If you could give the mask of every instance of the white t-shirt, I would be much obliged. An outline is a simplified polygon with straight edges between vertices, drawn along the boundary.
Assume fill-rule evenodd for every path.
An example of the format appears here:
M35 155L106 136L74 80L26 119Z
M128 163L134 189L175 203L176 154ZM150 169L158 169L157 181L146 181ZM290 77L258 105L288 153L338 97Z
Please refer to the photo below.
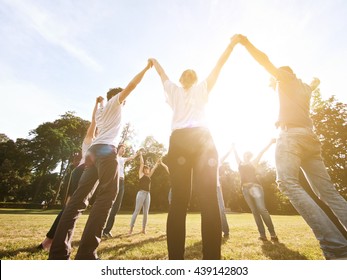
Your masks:
M172 126L172 130L184 128L199 127L207 127L207 123L205 113L205 107L207 103L208 97L207 82L205 81L193 86L187 91L181 87L168 80L163 83L165 92L166 102L169 104L173 111Z
M98 133L97 137L93 140L92 145L99 144L105 144L112 145L116 146L115 140L119 132L121 124L122 105L119 101L119 93L117 95L111 98L107 103L105 107L100 107L97 111L95 116L96 124L98 129Z
M91 145L92 142L91 141L88 143L87 143L84 141L83 140L82 147L82 154L81 159L79 163L79 165L81 165L85 163L85 160L86 154L88 150Z
M118 157L117 155L118 169L118 175L119 177L124 179L125 173L124 175L124 170L125 158L123 157Z

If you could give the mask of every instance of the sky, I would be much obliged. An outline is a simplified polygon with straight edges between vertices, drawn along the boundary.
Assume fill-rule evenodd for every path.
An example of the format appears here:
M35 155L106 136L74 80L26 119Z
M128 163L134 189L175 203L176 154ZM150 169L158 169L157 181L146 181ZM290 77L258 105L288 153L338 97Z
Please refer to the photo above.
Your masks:
M334 94L339 101L346 102L345 80L347 76L347 2L343 0L256 0L136 0L64 0L56 1L34 0L0 0L0 95L2 102L0 113L0 132L12 139L29 137L29 132L44 122L56 120L67 111L74 111L76 115L90 120L96 96L105 96L110 87L125 87L132 78L146 66L147 59L153 57L158 60L171 80L177 83L183 70L191 68L197 72L200 81L207 77L235 33L245 34L253 44L268 55L274 66L290 65L301 80L309 83L314 76L321 79L321 94L326 98ZM255 62L241 45L237 45L226 63L210 96L207 112L211 131L220 154L224 154L234 141L240 153L249 150L256 154L278 133L274 126L278 111L276 94L268 87L269 74ZM130 95L124 108L123 123L130 122L138 135L133 144L135 148L139 147L146 136L151 135L168 148L171 122L171 110L165 102L161 81L154 69L149 69L141 83ZM273 146L263 159L273 162Z

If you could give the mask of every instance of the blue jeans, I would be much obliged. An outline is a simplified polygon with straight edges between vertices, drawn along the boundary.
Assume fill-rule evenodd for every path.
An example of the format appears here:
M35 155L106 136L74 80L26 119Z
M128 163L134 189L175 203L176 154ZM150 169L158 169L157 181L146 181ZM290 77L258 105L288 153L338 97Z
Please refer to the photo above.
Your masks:
M217 186L217 195L219 210L220 212L221 222L222 231L226 237L227 236L229 235L229 227L225 212L225 208L223 196L221 188L221 186Z
M139 191L138 192L136 198L136 203L135 210L132 216L131 220L130 227L133 228L137 217L142 207L143 209L143 221L142 226L143 230L145 230L147 222L150 205L150 193L146 191L141 190Z
M117 195L117 164L114 146L102 144L90 146L89 151L94 160L92 165L88 165L85 169L81 177L77 188L64 210L57 228L49 254L49 259L53 259L66 260L70 258L72 238L75 226L77 220L89 204L89 201L97 187L99 190L85 226L77 253L75 259L92 260L98 259L97 248L100 242L103 229L113 203ZM94 185L99 178L99 186Z
M116 200L113 205L110 213L108 218L106 226L103 232L105 234L110 233L110 231L111 231L115 221L115 217L119 211L120 210L124 194L124 179L119 179L118 189L119 188L118 194Z
M261 185L254 183L247 183L242 186L242 191L245 199L253 214L259 233L261 237L266 237L265 228L263 222L264 222L268 229L272 237L276 236L273 223L268 211L265 206L264 195L263 189Z
M299 178L299 169L301 168L310 186L315 193L333 212L345 229L347 229L347 202L339 193L335 188L329 176L321 156L320 143L317 137L311 129L303 128L291 128L281 131L276 147L276 157L277 179L278 185L281 191L288 197L295 208L311 228L319 242L325 257L328 259L342 258L347 257L347 241L338 229L321 208L315 202L300 185Z

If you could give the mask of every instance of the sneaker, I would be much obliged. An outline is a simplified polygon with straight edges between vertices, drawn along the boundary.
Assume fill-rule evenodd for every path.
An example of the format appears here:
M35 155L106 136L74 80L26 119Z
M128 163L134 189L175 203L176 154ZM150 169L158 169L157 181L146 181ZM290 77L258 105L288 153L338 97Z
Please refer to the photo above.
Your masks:
M276 236L271 236L271 241L275 243L278 243L279 241L278 237Z
M261 236L257 239L264 242L268 241L266 237Z
M229 233L224 233L223 237L225 238L229 238Z
M108 233L103 233L103 237L108 238L112 238L113 236L110 232Z

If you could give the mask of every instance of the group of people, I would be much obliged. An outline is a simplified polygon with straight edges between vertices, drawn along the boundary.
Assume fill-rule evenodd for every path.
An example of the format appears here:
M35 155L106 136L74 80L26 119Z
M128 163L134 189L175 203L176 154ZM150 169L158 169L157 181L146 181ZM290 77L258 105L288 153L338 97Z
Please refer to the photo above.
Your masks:
M238 34L233 36L227 47L206 79L199 82L195 71L191 69L185 70L180 77L180 86L171 81L162 67L156 59L151 58L144 69L135 76L125 88L113 88L107 94L107 105L103 105L99 97L95 115L95 125L98 134L92 141L85 156L85 165L77 187L63 210L50 246L49 259L70 259L71 243L76 221L88 205L90 199L97 187L98 191L84 229L75 259L99 259L97 249L103 234L110 234L108 223L113 224L115 214L119 210L124 190L124 161L117 157L115 140L119 132L124 101L141 81L148 70L153 66L162 81L166 100L173 112L167 164L172 186L170 206L167 221L167 243L169 259L184 259L186 228L186 216L193 183L197 191L201 210L202 259L221 259L222 208L218 202L217 173L220 162L214 142L207 126L205 110L209 95L217 80L220 72L236 45L241 44L250 54L276 81L280 108L277 126L280 131L276 144L276 165L278 186L311 228L319 242L326 259L347 259L347 240L327 215L302 187L299 181L299 170L302 169L311 187L320 199L329 206L343 227L347 230L347 202L336 190L327 172L320 153L320 143L313 131L313 126L309 114L311 93L319 84L319 80L315 78L310 85L303 83L288 66L276 68L267 56L253 45L245 36ZM262 153L253 161L248 153L242 162L234 149L236 159L239 165L244 196L252 211L262 240L266 239L263 221L269 230L271 240L278 241L271 219L263 203L263 191L255 175L255 167ZM136 208L129 227L131 233L140 207L148 210L150 199L149 190L150 178L159 162L150 170L144 164L140 153L141 166L139 173L139 183L141 187L136 199ZM143 232L147 220L143 220Z

